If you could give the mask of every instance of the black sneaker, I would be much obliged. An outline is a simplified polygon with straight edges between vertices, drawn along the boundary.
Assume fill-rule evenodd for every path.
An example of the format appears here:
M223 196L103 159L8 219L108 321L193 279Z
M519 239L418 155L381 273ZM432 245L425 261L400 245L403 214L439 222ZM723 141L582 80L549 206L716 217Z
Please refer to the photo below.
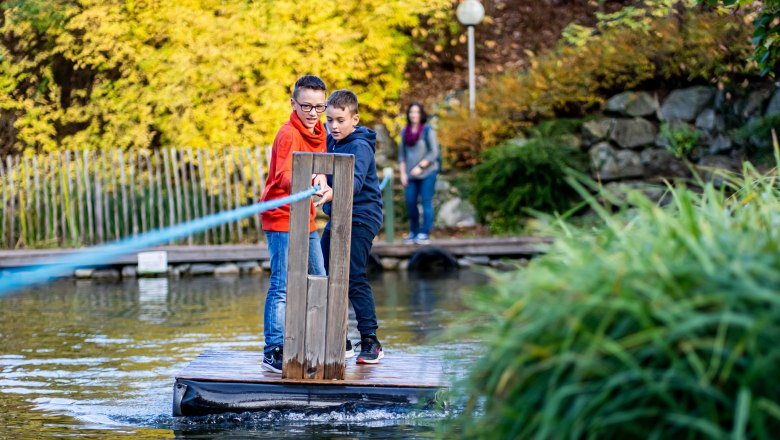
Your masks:
M355 354L351 341L348 338L346 341L345 355L345 359L347 359L352 358Z
M360 345L361 349L356 361L357 364L377 364L384 356L383 350L381 345L377 338L369 336L361 339Z
M264 354L264 358L261 366L263 370L274 373L280 374L282 373L283 359L283 351L282 347L275 347L272 351Z

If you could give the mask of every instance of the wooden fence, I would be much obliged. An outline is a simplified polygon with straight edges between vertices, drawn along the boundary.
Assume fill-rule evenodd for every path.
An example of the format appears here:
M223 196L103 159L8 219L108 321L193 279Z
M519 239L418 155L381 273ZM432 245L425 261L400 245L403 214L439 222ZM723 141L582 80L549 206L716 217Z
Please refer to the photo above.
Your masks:
M264 187L263 148L227 148L220 151L183 149L163 149L152 152L128 152L119 150L103 152L69 151L35 155L9 156L0 161L0 248L35 248L74 247L97 244L139 234L233 208L259 200ZM261 230L259 215L228 224L189 237L181 242L188 244L213 244L255 242L260 238Z

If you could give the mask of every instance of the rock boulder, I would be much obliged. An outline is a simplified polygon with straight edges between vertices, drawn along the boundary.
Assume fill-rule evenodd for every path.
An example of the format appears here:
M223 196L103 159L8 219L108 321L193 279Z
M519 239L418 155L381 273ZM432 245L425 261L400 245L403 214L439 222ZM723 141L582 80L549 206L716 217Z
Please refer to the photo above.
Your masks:
M630 149L637 148L654 143L658 130L656 126L651 122L642 118L635 118L631 119L617 119L609 137L621 147Z
M605 111L621 115L637 117L644 116L650 116L656 113L657 109L657 102L648 92L639 92L627 91L611 97L606 103L605 107Z
M610 180L633 177L639 177L643 175L644 171L641 162L639 153L628 150L620 150L613 148L608 142L602 142L591 148L589 152L593 169L599 179Z
M716 89L712 87L702 86L696 86L688 88L673 91L666 99L660 109L660 114L662 119L668 121L673 120L694 121L699 114L713 99L715 95Z
M436 220L437 224L444 226L470 227L476 225L476 212L472 205L466 200L456 197L445 202L439 207Z

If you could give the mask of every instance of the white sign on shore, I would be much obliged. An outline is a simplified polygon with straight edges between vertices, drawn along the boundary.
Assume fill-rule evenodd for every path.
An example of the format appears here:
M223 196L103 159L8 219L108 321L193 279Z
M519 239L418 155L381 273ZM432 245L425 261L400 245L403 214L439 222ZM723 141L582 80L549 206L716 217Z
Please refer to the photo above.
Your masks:
M141 252L137 254L138 260L138 268L137 270L139 275L150 275L163 274L167 273L167 251L149 251L147 252Z

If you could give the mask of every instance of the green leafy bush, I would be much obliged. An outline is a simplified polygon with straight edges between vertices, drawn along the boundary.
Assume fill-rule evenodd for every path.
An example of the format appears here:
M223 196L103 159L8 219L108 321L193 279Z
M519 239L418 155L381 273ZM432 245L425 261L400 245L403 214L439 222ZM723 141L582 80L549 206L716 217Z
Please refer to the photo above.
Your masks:
M556 50L538 57L532 55L528 70L492 77L477 95L477 118L471 117L465 105L451 109L440 118L439 138L447 161L453 167L467 167L479 162L483 151L515 136L540 120L558 117L580 117L601 107L609 96L620 91L637 89L662 82L666 84L683 84L693 82L725 82L734 81L751 73L754 66L744 62L750 55L750 24L739 14L720 16L711 12L684 9L682 13L659 16L651 14L638 27L632 24L636 19L623 26L616 27L604 25L576 38L576 45L568 42L574 38L569 32Z
M684 124L676 127L664 121L660 128L661 135L665 138L668 144L667 149L673 153L679 159L687 159L696 146L701 134L697 129L691 128Z
M531 210L545 212L566 211L578 197L572 187L565 181L568 168L583 170L587 168L587 162L583 154L564 144L560 138L537 137L521 144L510 142L485 152L484 160L472 170L472 187L470 198L482 222L489 224L492 229L498 231L508 231L517 230L520 226L520 219Z
M759 11L753 23L755 29L752 40L755 49L751 60L756 62L761 69L761 75L769 75L774 77L777 70L777 64L780 59L780 40L778 36L780 32L777 22L780 17L780 0L765 0L761 1L749 0L697 0L698 3L703 3L714 5L727 10L737 10L741 8L758 9Z
M757 119L746 124L733 132L734 139L739 142L745 144L751 143L751 139L762 140L767 146L771 146L772 131L780 131L780 113L775 113Z
M557 233L555 244L547 255L532 261L527 269L495 275L493 286L473 299L474 320L466 327L469 337L485 341L486 354L473 365L465 391L468 404L454 426L464 438L564 439L579 438L627 439L705 438L772 439L780 427L780 377L776 372L780 357L780 180L777 170L763 176L746 165L746 176L736 183L732 177L728 194L709 184L700 192L682 188L670 189L672 204L660 208L636 192L629 195L633 210L610 215L594 201L590 204L601 216L605 226L584 231L568 226Z

